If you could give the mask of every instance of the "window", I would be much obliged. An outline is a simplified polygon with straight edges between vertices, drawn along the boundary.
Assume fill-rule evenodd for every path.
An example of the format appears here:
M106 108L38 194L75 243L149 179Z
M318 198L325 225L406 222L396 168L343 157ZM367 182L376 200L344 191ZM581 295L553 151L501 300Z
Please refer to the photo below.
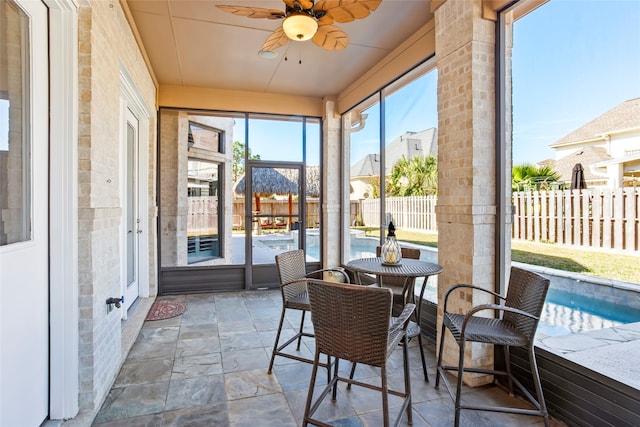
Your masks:
M25 119L30 117L29 92L28 80L30 75L29 63L28 16L13 3L9 1L5 10L7 15L3 25L8 24L16 40L0 37L0 246L25 241L31 239L31 167L29 123Z
M222 165L214 162L189 158L188 164L187 199L188 212L187 217L187 248L189 264L221 256L220 235L219 231L221 218L219 214L220 208Z
M350 233L345 238L349 239L350 254L343 254L343 261L365 256L373 256L391 220L396 227L398 240L424 241L433 247L437 241L436 234L435 208L437 191L437 75L432 63L428 62L413 70L345 113L342 118L345 147L344 155L348 157L349 170L344 187L349 193L349 215Z

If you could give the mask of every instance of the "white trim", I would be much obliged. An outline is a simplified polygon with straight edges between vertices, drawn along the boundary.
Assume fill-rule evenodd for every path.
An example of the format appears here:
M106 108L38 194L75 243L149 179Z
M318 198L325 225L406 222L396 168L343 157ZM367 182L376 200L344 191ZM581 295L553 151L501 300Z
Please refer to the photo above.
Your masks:
M50 82L56 82L50 86L50 199L56 202L50 204L50 242L49 246L50 264L50 419L67 419L78 414L79 375L79 343L78 270L78 185L77 174L78 156L77 151L78 129L78 69L77 48L78 16L77 5L74 0L43 0L49 9Z
M628 156L616 158L595 163L595 167L604 167L621 163L625 163L632 162L639 160L640 160L640 155L631 155L633 156Z
M126 124L126 111L127 107L138 118L138 137L139 141L138 154L138 192L139 196L138 209L140 216L139 228L142 232L139 237L139 272L138 277L140 293L140 297L149 297L149 223L149 193L148 189L149 163L149 125L152 112L147 105L123 63L120 62L121 123ZM126 283L126 268L121 279L121 283ZM127 148L121 146L121 154ZM123 313L123 318L126 318L126 313Z

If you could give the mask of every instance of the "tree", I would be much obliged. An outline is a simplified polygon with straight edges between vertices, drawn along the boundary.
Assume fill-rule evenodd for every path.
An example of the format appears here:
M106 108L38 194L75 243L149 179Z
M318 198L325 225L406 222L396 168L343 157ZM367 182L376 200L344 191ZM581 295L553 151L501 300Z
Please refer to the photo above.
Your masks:
M417 196L436 195L438 187L438 177L437 160L435 156L430 155L426 157L418 156L414 157L410 160L403 156L393 167L385 188L388 196L404 197L411 196Z
M523 163L525 164L512 166L512 191L520 191L529 189L533 189L537 190L542 189L549 189L551 183L557 182L560 178L559 173L550 165L539 166L527 163Z
M233 153L232 174L233 182L237 182L240 177L244 174L245 170L245 145L239 141L234 141L232 149ZM248 152L248 160L260 160L260 154L252 155L250 149Z

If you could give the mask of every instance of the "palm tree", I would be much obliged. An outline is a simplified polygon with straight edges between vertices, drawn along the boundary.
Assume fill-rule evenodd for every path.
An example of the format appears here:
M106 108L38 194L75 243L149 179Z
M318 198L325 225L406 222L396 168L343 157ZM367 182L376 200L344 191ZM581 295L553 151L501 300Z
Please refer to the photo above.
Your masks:
M529 189L533 189L537 190L542 189L549 189L551 183L556 182L560 179L559 173L550 165L539 166L527 163L523 163L525 164L512 166L512 191L520 191Z
M399 197L418 196L433 195L437 194L437 159L431 155L426 157L418 156L414 157L410 160L403 156L393 167L385 188L388 195Z

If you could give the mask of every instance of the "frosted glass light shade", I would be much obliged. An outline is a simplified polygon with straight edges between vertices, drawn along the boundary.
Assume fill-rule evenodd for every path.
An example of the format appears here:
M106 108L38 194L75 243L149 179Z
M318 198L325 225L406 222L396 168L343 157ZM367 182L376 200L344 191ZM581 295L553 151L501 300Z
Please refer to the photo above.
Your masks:
M312 17L306 14L298 12L295 12L290 15L283 21L282 28L289 39L299 41L303 41L311 39L316 33L318 26L317 21Z

